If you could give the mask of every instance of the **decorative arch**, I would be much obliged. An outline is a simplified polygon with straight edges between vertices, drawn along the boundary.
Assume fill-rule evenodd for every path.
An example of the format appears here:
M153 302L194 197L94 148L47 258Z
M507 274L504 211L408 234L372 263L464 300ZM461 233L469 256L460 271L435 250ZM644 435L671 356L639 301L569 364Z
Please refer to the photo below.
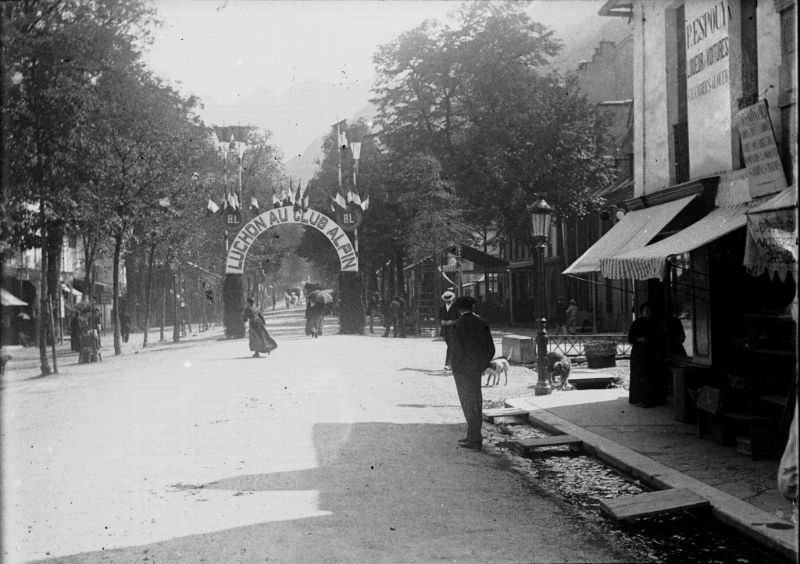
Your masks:
M313 209L300 210L289 206L264 211L244 225L234 238L229 248L225 264L225 274L243 274L246 257L250 248L260 234L277 225L290 224L301 224L310 226L316 229L330 241L339 256L341 272L358 272L358 258L351 240L345 230L334 221L322 213Z

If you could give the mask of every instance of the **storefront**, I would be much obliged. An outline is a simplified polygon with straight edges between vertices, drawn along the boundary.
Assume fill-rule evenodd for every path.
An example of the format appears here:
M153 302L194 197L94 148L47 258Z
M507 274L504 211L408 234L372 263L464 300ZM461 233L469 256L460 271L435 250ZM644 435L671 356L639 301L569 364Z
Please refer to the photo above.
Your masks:
M796 191L792 187L782 193L750 200L749 195L739 197L729 188L737 183L735 172L721 183L713 209L693 223L651 244L637 245L623 244L613 253L607 243L603 255L596 258L601 276L613 279L631 279L647 285L647 297L665 315L678 319L683 328L685 356L669 356L667 363L671 371L672 386L668 394L678 420L695 421L694 404L703 404L705 395L715 398L700 417L710 418L705 430L699 420L700 431L710 432L715 441L735 447L747 455L776 457L788 431L796 390L796 308L796 268L797 252Z

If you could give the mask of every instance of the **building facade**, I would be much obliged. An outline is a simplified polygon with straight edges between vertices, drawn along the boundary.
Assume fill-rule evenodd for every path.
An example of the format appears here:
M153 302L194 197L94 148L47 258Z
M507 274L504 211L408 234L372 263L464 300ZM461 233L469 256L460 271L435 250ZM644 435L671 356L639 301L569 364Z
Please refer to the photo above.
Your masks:
M627 17L633 25L633 198L626 201L622 220L567 269L597 271L601 277L631 282L637 305L649 300L668 318L678 319L685 335L684 354L671 354L668 396L684 418L699 395L713 393L720 398L711 417L728 431L715 438L752 454L769 451L769 441L778 446L785 435L796 389L797 229L796 210L797 138L796 88L795 1L775 0L609 1L601 8L601 15ZM725 413L776 421L770 432L756 439L724 417ZM780 222L760 223L761 211L782 214ZM758 260L745 255L746 247L757 253L772 253Z

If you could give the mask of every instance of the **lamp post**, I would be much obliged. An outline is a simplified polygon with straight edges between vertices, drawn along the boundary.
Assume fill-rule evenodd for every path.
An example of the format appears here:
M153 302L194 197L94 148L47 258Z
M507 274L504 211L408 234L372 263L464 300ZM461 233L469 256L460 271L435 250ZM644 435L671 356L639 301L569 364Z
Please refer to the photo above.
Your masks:
M544 313L545 308L544 259L544 252L550 229L550 223L552 212L552 208L543 198L537 202L527 206L527 210L530 215L532 236L534 241L534 249L536 253L535 267L537 271L535 279L537 285L538 301L537 312L539 316L539 328L536 339L537 349L537 381L534 392L536 396L550 394L552 389L547 371L547 343L546 320Z

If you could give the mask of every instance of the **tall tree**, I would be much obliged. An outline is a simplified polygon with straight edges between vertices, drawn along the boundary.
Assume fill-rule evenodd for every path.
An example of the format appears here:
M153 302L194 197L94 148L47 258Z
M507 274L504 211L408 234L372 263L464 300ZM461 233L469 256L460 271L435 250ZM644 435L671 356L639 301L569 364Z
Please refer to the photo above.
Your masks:
M66 227L75 219L76 204L75 193L81 182L81 169L84 164L76 159L76 149L87 126L87 109L92 105L94 80L103 70L135 59L139 38L147 38L146 28L153 16L147 5L140 1L100 0L90 3L74 0L50 1L26 0L2 5L2 60L11 77L11 85L4 86L3 127L5 153L4 204L4 235L21 235L20 224L7 224L26 217L20 211L34 202L38 205L38 246L46 248L58 245ZM47 279L55 279L57 263L48 265L47 253L43 251L39 293L39 336L41 372L45 375L51 372L46 353L46 341L55 335L48 323L52 309L52 295L58 290ZM31 238L22 236L11 240L15 247L31 244Z
M429 21L379 49L374 58L378 75L373 90L379 110L380 136L388 151L407 158L418 152L428 152L442 163L442 177L454 182L456 195L464 202L470 220L479 228L496 227L506 236L524 236L524 207L538 195L546 197L561 215L582 214L597 203L591 192L609 183L612 175L599 150L598 138L604 133L590 103L573 93L570 79L544 69L544 65L561 48L551 31L529 17L524 4L475 2L462 5L455 26L441 26Z
M194 112L197 102L194 98L184 98L140 66L105 72L97 85L103 94L102 101L95 110L97 124L92 133L95 168L98 174L98 186L103 187L97 195L107 215L109 234L113 240L113 276L114 344L115 354L121 354L119 323L120 263L137 221L154 212L158 207L172 208L173 202L185 198L199 156L206 145L204 130Z

